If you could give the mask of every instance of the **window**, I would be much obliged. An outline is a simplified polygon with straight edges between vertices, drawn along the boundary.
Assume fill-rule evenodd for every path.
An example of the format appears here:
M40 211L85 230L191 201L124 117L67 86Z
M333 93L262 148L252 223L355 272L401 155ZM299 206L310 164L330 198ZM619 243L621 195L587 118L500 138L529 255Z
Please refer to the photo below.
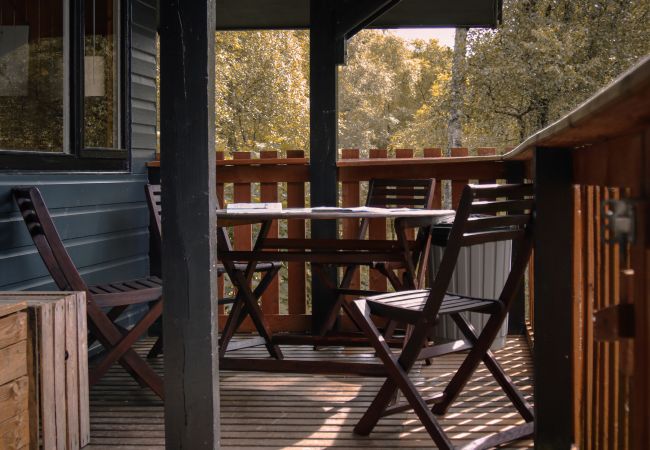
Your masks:
M128 85L126 48L128 24L123 0L0 0L0 169L73 170L128 170L128 142L125 103Z

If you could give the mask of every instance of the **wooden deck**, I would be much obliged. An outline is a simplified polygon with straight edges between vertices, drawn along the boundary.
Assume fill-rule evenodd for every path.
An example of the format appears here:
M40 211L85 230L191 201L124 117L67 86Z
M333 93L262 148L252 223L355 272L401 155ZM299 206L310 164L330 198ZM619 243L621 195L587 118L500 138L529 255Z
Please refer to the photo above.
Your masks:
M224 372L221 376L221 447L227 449L233 448L278 449L283 448L306 449L330 447L341 448L432 448L434 444L411 412L382 419L371 437L360 437L353 434L352 429L378 389L381 380L362 377L294 375L236 372ZM162 449L164 445L163 403L147 390L139 387L118 365L99 384L91 389L91 445L85 449ZM440 423L458 445L486 434L523 422L492 379L485 367L481 366L459 400ZM532 394L532 363L527 343L523 337L509 337L505 348L497 352L497 357L513 380L529 398ZM422 366L415 376L416 383L429 382L439 388L445 384L461 361L463 355L451 355L435 360L433 366ZM286 357L313 358L347 358L356 360L374 357L368 349L352 349L330 348L313 352L310 347L282 347ZM520 441L506 448L529 448L534 445L529 441ZM138 350L144 353L153 342L149 340L139 343ZM248 349L239 352L263 354L263 350ZM157 369L162 369L162 357L153 362Z

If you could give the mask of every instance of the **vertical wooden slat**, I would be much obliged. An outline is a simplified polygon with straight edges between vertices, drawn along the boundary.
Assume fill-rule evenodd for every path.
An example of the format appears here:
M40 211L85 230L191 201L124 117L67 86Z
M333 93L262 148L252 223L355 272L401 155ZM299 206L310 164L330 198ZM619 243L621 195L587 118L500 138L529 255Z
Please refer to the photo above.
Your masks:
M585 205L584 222L586 242L584 246L583 255L585 262L586 274L584 278L585 318L584 324L585 346L584 350L585 354L583 371L585 391L583 396L584 400L585 423L583 440L584 448L592 448L594 441L594 431L595 412L593 407L594 403L594 357L593 322L589 319L593 316L596 293L595 277L595 247L596 231L595 226L596 220L594 206L594 186L582 187L582 204Z
M398 158L413 158L414 154L414 149L409 149L401 148L395 150L395 157ZM408 229L410 230L406 230L406 237L410 240L414 240L415 238L415 230L413 229Z
M34 329L40 329L41 331L38 343L39 370L42 375L40 381L40 395L39 402L42 432L43 448L57 448L57 428L55 404L56 404L55 361L54 337L53 332L54 310L54 303L44 305L34 313ZM38 388L38 383L33 387Z
M583 311L585 299L584 300L582 281L584 277L584 270L582 253L583 233L583 215L581 199L581 190L579 186L574 186L574 199L573 238L573 322L573 334L572 338L574 347L573 358L573 381L574 387L573 412L575 443L579 449L581 445L581 435L583 391L582 386L583 377L582 370L584 362L583 335L582 324L584 320Z
M452 208L455 209L457 208L460 200L461 195L465 185L467 184L468 180L452 180ZM469 155L469 150L466 148L451 148L451 157L465 157Z
M609 399L608 398L610 414L608 448L618 450L619 409L618 407L619 401L619 343L615 341L607 344L609 347L609 359L608 364L610 384ZM610 263L609 268L611 281L608 302L608 306L613 306L619 304L620 300L619 292L620 292L619 276L620 270L619 244L608 245ZM618 189L611 189L609 197L617 201L620 197Z
M369 223L368 239L386 239L386 219L371 219ZM386 291L387 287L387 282L386 278L375 270L369 270L369 287L371 290ZM388 158L388 153L386 149L372 149L368 152L371 159L380 158Z
M341 183L341 187L342 191L341 195L342 207L354 207L360 205L360 183L356 181L346 181ZM359 232L359 220L355 219L347 219L342 221L342 235L344 239L354 239L358 238ZM359 149L342 149L341 156L342 159L359 159ZM350 284L350 288L355 289L359 289L360 285L360 273L358 270Z
M593 425L594 438L593 441L593 448L602 449L602 443L603 439L602 432L602 397L603 383L601 371L600 371L602 356L602 342L594 342L593 380L593 406L594 410ZM594 206L593 210L594 224L594 282L595 286L594 293L593 313L601 308L601 300L604 281L601 276L602 268L602 257L600 240L602 236L600 230L600 218L599 214L600 188L595 186L592 192Z
M80 444L82 448L89 444L90 438L90 423L88 373L87 325L86 314L86 296L84 292L76 292L77 304L77 317L78 361L77 365L79 369L79 414Z
M279 314L279 278L277 275L267 288L262 298L262 308L265 314ZM278 183L260 183L260 202L278 202ZM277 221L273 221L268 236L272 238L278 237L279 228ZM277 158L278 154L277 151L260 151L260 158L264 159L273 158Z
M290 262L287 264L288 270L288 311L289 315L296 315L305 314L306 310L306 300L305 291L306 287L305 272L305 264L298 262ZM287 182L287 207L305 207L305 184L302 182ZM288 238L295 238L299 239L305 237L305 222L302 220L289 220L287 224L287 232ZM300 150L289 150L287 153L287 158L304 158L304 151Z
M53 317L53 325L54 335L53 339L54 345L54 372L55 394L55 409L50 413L54 413L56 417L56 436L57 448L66 448L67 439L66 438L67 423L66 408L66 385L65 356L66 350L65 327L65 306L64 302L58 302L54 304Z
M492 147L480 147L476 149L476 152L478 156L495 156L496 154L496 148ZM479 184L491 184L496 183L496 180L492 179L488 180L479 180Z
M433 209L442 209L442 198L441 194L442 184L443 179L436 179L435 189L434 194ZM424 148L423 151L424 157L438 158L442 157L442 148Z
M252 250L252 225L244 225L242 226L233 227L233 247L239 250ZM251 185L248 183L234 183L233 190L234 203L247 203L251 202ZM233 159L251 159L251 152L245 151L233 152Z
M413 149L401 148L399 148L395 150L395 157L398 158L412 158L414 153Z
M216 189L219 206L223 208L226 205L224 195L224 184L217 182L217 186ZM219 298L224 298L224 275L218 277L217 284L217 290ZM223 151L216 151L216 160L225 160L225 155ZM218 314L225 314L225 308L223 304L218 307ZM219 179L218 174L218 167L217 170L217 180Z
M609 423L610 415L608 399L609 393L609 374L607 368L607 362L609 358L609 350L607 342L598 342L598 366L597 370L599 379L596 385L598 388L598 404L599 420L597 448L607 450ZM601 232L596 243L598 249L599 261L599 268L598 273L600 282L599 286L597 311L607 307L607 297L610 290L609 265L609 259L608 246L602 243L603 233ZM598 222L598 229L599 231L603 220L600 206L601 202L608 199L608 193L606 188L598 187L596 191L596 207L597 205L596 215ZM607 232L604 237L608 237Z
M67 448L72 449L80 448L80 437L79 433L80 429L79 415L80 411L79 404L79 388L78 345L77 314L77 299L75 295L68 295L64 302L65 316L65 343L66 355L65 365L67 412Z

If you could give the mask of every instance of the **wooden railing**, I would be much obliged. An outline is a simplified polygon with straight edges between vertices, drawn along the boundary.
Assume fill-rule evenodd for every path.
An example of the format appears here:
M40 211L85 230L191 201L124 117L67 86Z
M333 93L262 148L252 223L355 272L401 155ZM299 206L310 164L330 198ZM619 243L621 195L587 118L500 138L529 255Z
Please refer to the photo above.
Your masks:
M534 157L537 208L535 252L531 324L534 332L536 448L545 449L573 448L590 449L644 449L650 441L650 305L650 241L648 221L650 186L650 57L643 63L564 118L533 136L508 155L507 159L526 159ZM632 211L628 239L616 242L612 231L605 225L609 200L629 199Z
M456 205L463 187L468 182L491 182L508 179L521 179L527 170L522 162L506 163L498 156L495 148L482 148L475 151L478 156L469 156L468 149L460 148L452 149L452 157L442 157L441 149L429 148L417 152L412 149L397 149L391 158L386 150L370 150L367 158L360 158L360 151L356 149L343 149L337 164L341 206L358 206L364 204L368 181L372 178L436 178L435 208L442 205L441 185L443 180L451 183L452 205ZM221 203L258 201L267 202L281 202L288 207L309 207L309 162L302 151L287 151L286 157L279 158L276 151L262 151L258 158L252 158L251 152L234 152L231 159L225 159L223 153L217 153L218 195ZM309 268L299 263L286 263L276 280L267 290L262 299L262 306L273 329L284 331L305 331L311 327ZM298 238L309 234L303 221L289 221L282 224L273 223L271 236ZM386 290L386 278L363 269L353 282L353 286L367 286L375 290ZM250 249L256 230L250 226L235 227L232 233L233 246L239 249ZM383 239L392 231L383 220L370 223L369 234L371 239ZM351 237L358 233L356 221L342 221L339 231L342 236ZM220 280L221 291L230 289L228 281ZM219 321L223 324L227 316L222 307ZM252 329L252 324L244 323L242 330Z

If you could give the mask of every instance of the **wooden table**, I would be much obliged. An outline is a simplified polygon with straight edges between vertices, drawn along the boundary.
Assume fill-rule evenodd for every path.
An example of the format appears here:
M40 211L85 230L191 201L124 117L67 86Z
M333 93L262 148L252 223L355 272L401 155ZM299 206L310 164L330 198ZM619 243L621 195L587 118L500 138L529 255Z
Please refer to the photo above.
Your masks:
M269 261L296 261L322 265L346 266L346 270L338 289L347 289L359 265L367 264L378 261L402 263L405 268L405 288L417 287L414 256L423 244L422 239L408 240L408 229L419 229L419 236L428 236L431 227L442 219L454 214L451 210L393 209L368 207L348 208L325 207L321 208L293 208L278 210L218 210L218 257L237 290L238 301L234 304L223 333L232 333L249 314L263 341L257 340L257 345L264 343L274 360L231 358L222 358L220 369L251 370L310 373L354 373L368 375L380 375L384 373L381 365L353 364L345 363L284 360L279 344L339 345L357 343L362 337L311 335L273 335L251 287L255 263ZM335 239L280 239L267 237L273 220L306 220L372 219L375 218L393 219L397 240ZM252 249L244 251L232 249L228 244L224 227L245 225L260 224L260 229ZM347 314L347 304L340 295L333 304L333 308L342 307ZM236 270L235 262L248 262L246 270Z

